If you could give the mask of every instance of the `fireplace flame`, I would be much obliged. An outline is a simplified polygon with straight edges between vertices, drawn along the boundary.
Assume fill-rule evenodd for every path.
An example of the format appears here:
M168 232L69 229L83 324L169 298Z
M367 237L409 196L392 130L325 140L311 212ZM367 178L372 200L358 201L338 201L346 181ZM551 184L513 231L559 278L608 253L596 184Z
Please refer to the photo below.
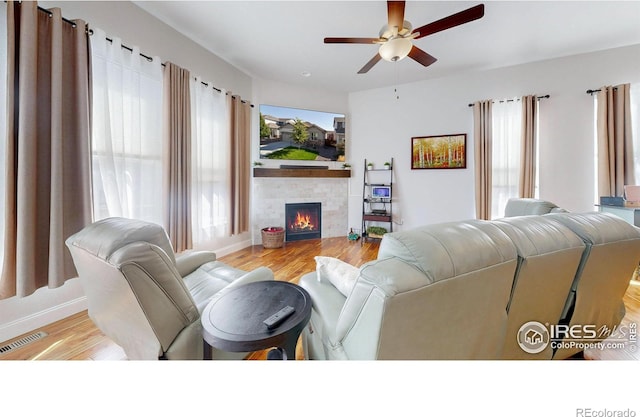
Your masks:
M296 212L296 216L295 220L291 223L291 229L298 231L311 231L315 229L315 226L311 220L311 216L307 214L303 214L299 212Z

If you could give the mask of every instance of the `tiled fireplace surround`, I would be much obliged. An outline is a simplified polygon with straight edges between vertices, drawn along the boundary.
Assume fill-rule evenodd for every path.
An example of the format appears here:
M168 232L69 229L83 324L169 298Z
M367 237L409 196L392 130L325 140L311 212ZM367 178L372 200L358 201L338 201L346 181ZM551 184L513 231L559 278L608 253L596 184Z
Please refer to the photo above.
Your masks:
M348 232L348 194L349 178L289 178L267 177L265 178L253 178L252 201L252 235L254 244L262 244L261 229L265 227L276 226L285 227L285 203L295 203L320 202L322 206L322 238L346 236Z

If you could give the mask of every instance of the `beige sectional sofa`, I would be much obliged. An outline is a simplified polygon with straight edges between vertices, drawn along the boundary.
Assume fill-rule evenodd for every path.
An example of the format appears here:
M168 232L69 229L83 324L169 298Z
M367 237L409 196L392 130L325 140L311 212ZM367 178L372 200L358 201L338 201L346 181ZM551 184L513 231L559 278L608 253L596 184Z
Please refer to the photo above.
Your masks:
M491 221L472 220L424 226L416 229L386 234L381 242L377 259L358 268L346 265L337 260L319 259L318 270L302 277L300 283L311 295L313 308L310 324L303 333L305 353L309 359L565 359L581 349L556 348L558 331L575 325L574 337L585 326L612 327L619 323L624 313L622 297L640 259L640 230L612 215L601 213L554 213L543 215L520 216Z

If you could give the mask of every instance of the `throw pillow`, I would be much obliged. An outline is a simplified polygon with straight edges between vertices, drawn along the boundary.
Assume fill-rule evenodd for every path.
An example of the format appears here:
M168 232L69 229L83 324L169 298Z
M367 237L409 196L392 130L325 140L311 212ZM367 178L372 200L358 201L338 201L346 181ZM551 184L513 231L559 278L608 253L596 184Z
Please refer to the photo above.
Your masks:
M318 281L328 281L346 297L349 295L354 286L359 274L359 268L340 260L336 258L320 256L316 256L314 259L316 260L316 269Z

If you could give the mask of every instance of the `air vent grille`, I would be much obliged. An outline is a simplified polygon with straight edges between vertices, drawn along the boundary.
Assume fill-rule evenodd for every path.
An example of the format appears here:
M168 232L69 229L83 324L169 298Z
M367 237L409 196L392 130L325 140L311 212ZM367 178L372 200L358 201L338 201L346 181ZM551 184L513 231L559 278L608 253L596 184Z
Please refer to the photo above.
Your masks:
M28 344L32 342L36 341L45 337L48 335L46 332L41 331L33 333L23 337L8 344L0 346L0 355L2 355L15 350Z

